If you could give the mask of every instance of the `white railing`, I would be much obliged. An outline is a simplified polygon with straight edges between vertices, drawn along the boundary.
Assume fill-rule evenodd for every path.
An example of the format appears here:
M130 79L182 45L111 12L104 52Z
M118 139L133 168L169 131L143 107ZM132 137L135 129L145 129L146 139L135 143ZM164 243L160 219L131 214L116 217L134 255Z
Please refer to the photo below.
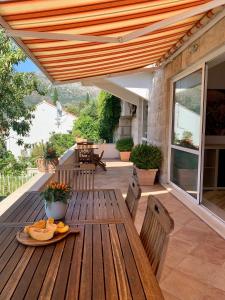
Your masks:
M16 176L14 175L9 175L1 174L0 172L0 199L5 197L12 193L21 186L34 176L36 174L32 173L23 175Z

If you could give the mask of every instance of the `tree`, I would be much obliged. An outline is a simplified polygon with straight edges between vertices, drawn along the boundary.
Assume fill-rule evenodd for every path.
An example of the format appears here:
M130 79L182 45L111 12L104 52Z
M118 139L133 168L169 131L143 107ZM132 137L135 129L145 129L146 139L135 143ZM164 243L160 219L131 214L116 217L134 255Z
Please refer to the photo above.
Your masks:
M4 155L0 155L0 167L1 173L5 174L6 175L20 175L27 172L26 171L26 170L28 166L28 161L22 157L20 157L17 161L16 159L12 153L11 151L7 151L7 149L4 153Z
M70 148L75 144L75 140L72 134L67 134L53 133L50 138L49 141L52 145L54 149L55 149L58 156L61 156L66 150Z
M99 140L98 115L98 106L96 101L92 100L93 101L90 100L88 104L87 104L81 109L79 118L76 120L74 126L73 130L73 134L76 138L77 136L97 141Z
M95 121L91 116L85 115L81 115L75 122L75 124L73 129L73 133L75 137L80 137L90 139L96 141L98 141L99 137L98 126L98 122L97 118Z
M25 54L14 44L10 40L1 30L0 33L0 139L1 143L4 143L10 133L11 129L15 131L20 137L17 142L21 145L23 143L22 139L29 131L33 116L32 114L33 108L26 105L24 101L24 97L31 94L35 91L41 93L38 89L38 83L33 73L20 73L15 71L15 66L26 60Z
M56 104L59 99L58 95L58 91L57 90L55 86L52 98L53 104L56 105Z
M115 96L103 91L99 94L98 107L99 105L99 137L109 143L113 142L113 137L114 131L115 129L118 124L121 112L121 106L120 99Z

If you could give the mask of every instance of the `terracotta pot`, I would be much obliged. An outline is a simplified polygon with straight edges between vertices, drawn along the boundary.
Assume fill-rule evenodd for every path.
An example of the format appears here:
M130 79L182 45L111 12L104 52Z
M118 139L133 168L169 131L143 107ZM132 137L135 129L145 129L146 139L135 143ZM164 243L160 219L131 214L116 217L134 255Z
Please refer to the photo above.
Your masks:
M120 152L120 157L121 161L129 161L130 160L130 156L131 152L129 151L123 151L125 152Z
M37 167L40 172L49 172L51 173L55 171L55 168L58 164L59 163L58 158L56 158L51 160L47 160L42 158L38 158L40 159L37 159L36 164L37 162Z
M36 160L37 167L40 172L47 172L48 170L48 168L46 160L42 158L40 158Z
M56 167L58 164L59 163L58 158L54 158L56 159L48 160L47 164L48 170L49 173L53 173L54 172Z
M156 174L158 170L159 169L140 169L135 166L136 171L137 173L139 184L142 186L150 186L154 185Z

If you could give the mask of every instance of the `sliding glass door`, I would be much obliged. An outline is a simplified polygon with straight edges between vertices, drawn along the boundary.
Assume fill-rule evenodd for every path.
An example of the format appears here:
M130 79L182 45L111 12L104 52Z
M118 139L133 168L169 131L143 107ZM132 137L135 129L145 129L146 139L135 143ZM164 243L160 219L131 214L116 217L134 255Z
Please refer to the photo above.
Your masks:
M172 118L171 138L170 157L170 181L178 187L190 195L199 203L200 196L201 174L200 170L201 166L201 152L202 138L203 90L204 86L203 81L203 68L196 71L173 82L173 95Z

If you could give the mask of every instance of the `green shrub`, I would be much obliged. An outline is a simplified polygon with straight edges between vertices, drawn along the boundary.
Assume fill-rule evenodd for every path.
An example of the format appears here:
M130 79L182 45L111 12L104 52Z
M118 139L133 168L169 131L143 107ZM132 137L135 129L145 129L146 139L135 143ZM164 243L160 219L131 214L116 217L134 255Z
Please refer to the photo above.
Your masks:
M52 134L49 140L49 141L52 145L56 151L57 155L60 156L66 151L70 148L75 144L75 140L73 135L71 134L67 134L55 133L53 134Z
M99 95L98 101L99 119L99 135L100 139L104 140L108 143L112 143L113 141L114 132L116 128L117 124L118 125L121 112L121 102L119 98L104 91L100 91L102 92Z
M133 139L131 138L125 138L117 140L116 145L116 149L121 152L130 151L132 150L134 143L133 144Z
M35 162L38 158L42 158L50 160L58 157L56 152L54 148L51 143L48 142L45 144L43 142L35 144L31 152L31 161Z
M158 169L160 166L162 159L162 155L160 150L157 146L144 144L141 144L136 146L132 149L131 156L130 160L135 164L135 166L141 169Z

